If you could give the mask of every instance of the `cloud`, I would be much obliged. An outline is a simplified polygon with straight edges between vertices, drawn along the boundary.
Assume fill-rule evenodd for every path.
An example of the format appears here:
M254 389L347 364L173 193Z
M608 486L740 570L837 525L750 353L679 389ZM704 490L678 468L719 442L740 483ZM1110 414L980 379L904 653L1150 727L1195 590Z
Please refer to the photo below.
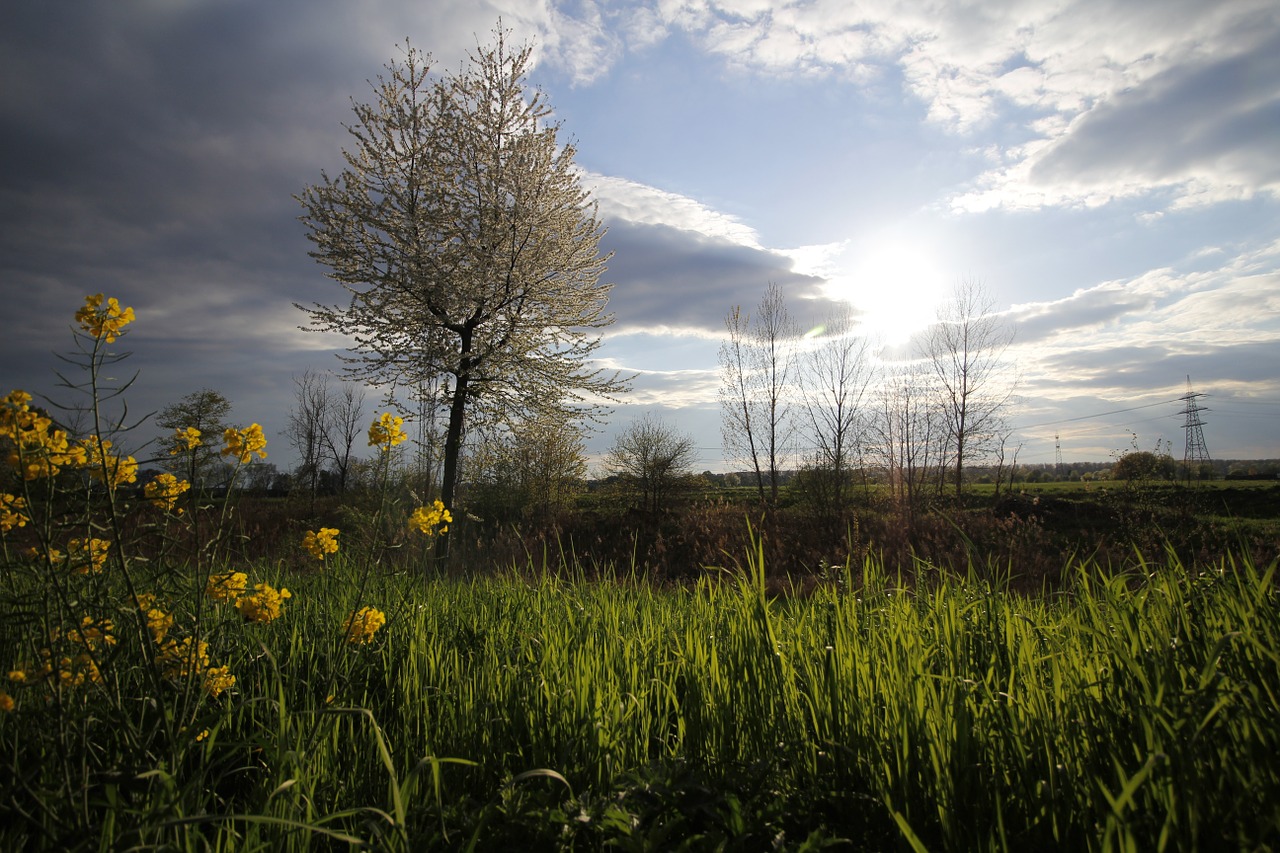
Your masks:
M752 248L761 248L757 232L734 216L712 209L692 198L621 178L588 173L583 173L583 184L590 189L606 220L621 219L637 224L661 225Z
M1160 434L1177 443L1182 437L1175 404L1077 423L1068 420L1096 412L1177 400L1190 376L1196 389L1221 398L1242 396L1280 400L1280 379L1273 369L1280 357L1280 243L1245 248L1233 254L1193 252L1188 257L1189 269L1160 268L1130 279L1107 282L1080 290L1063 300L1014 306L1007 315L1018 320L1018 334L1010 353L1022 372L1024 393L1017 422L1049 424L1031 432L1041 440L1054 433L1056 419L1066 435L1070 430L1076 451L1097 456L1100 449L1125 447L1128 430L1138 431L1147 441ZM1250 435L1248 413L1223 410L1214 421L1215 434L1245 457L1275 453L1259 435ZM1218 268L1199 269L1207 257L1220 260Z
M1125 318L1143 314L1153 309L1157 301L1157 295L1152 288L1139 282L1125 281L1105 283L1075 291L1071 296L1053 301L1013 306L1007 314L1017 327L1017 339L1020 344L1027 344L1053 338L1075 336L1099 326L1118 323Z
M1169 192L1176 208L1280 192L1280 164L1271 152L1280 129L1280 9L1267 0L1211 4L1190 0L1151 4L1080 0L1048 5L1037 0L1000 0L979 4L877 0L856 4L824 0L781 2L713 0L667 1L636 7L635 15L662 22L647 32L684 32L736 70L771 75L827 75L855 81L897 76L906 91L923 103L930 120L957 134L979 136L999 131L998 164L952 196L951 206L958 211L1053 206L1097 206L1115 199Z
M794 272L792 260L784 254L677 227L621 219L613 221L601 247L615 253L606 279L618 282L610 296L610 307L618 321L610 336L657 330L715 338L722 333L725 314L735 305L755 306L769 282L776 282L790 300L816 298L822 279Z
M1186 270L1172 267L1159 268L1128 279L1109 281L1075 291L1071 296L1057 300L1013 305L1005 315L1017 326L1016 346L1079 347L1082 340L1093 346L1118 341L1126 345L1156 343L1177 349L1199 347L1199 342L1246 343L1266 340L1280 344L1280 243L1271 243L1224 258L1219 251L1190 253ZM1216 268L1202 269L1195 266L1215 257L1223 262Z
M1233 55L1175 66L1113 96L1083 114L1050 140L1025 146L1020 157L1008 168L991 172L979 179L987 188L958 197L957 207L977 208L998 205L1020 207L1059 204L1099 205L1117 198L1149 195L1161 189L1173 193L1176 208L1251 197L1257 193L1280 193L1280 166L1272 152L1280 127L1280 34Z

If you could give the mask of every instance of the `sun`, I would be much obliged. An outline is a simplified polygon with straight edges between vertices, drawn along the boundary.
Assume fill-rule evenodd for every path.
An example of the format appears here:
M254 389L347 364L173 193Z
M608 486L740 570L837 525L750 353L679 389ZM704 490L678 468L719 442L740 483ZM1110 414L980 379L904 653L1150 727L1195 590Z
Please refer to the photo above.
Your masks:
M827 297L850 303L860 316L860 321L868 334L889 345L899 345L908 341L912 335L928 326L936 317L938 307L945 300L947 275L934 259L928 246L899 237L851 245L841 259L840 272L829 276L825 289Z

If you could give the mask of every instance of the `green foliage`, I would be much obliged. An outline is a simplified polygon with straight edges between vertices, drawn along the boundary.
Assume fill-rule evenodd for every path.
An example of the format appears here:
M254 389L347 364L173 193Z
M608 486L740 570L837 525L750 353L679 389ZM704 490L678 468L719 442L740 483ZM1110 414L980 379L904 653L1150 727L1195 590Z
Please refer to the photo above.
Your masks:
M1112 470L1112 479L1129 483L1152 480L1161 480L1168 481L1175 478L1178 466L1170 455L1136 450L1125 454L1118 459Z
M225 430L231 425L228 418L232 410L232 403L220 392L210 389L203 389L186 395L181 400L167 406L158 413L155 424L166 432L161 438L158 461L169 470L197 484L219 479L218 475L223 466L218 451ZM187 443L176 438L174 433L188 428L197 430L203 442L190 448Z
M355 554L336 528L309 532L309 568L285 577L283 565L230 565L229 549L200 546L188 560L163 546L141 555L143 539L201 532L164 494L138 502L123 490L132 468L98 440L81 456L15 393L3 401L1 425L16 454L7 495L0 577L0 849L600 849L810 850L842 843L870 849L1259 849L1280 846L1280 716L1280 565L1223 559L1193 568L1175 557L1115 573L1091 560L1072 562L1069 592L1029 597L1010 591L1007 570L974 561L966 578L920 566L912 586L873 558L824 567L825 579L807 595L773 597L765 563L770 544L753 532L751 547L685 588L645 583L634 570L589 581L570 557L467 579L390 572L382 558L395 544L376 535L394 511L386 491L370 518L368 551ZM95 427L99 427L96 383L105 333L97 331L89 352ZM226 441L243 466L253 429ZM231 509L207 535L217 544Z
M842 569L850 577L803 599L771 600L758 553L691 590L661 590L620 577L598 583L506 576L434 582L375 574L359 590L347 567L294 578L288 613L266 627L217 619L208 631L238 679L233 691L195 701L180 727L137 712L139 698L155 695L136 643L104 662L104 686L76 701L26 701L0 721L7 767L0 784L5 846L88 839L88 846L132 844L304 846L324 834L394 848L494 847L523 838L538 847L599 846L758 849L779 838L788 850L842 837L881 850L911 836L930 849L1102 849L1123 841L1139 848L1249 847L1280 842L1280 771L1258 758L1280 748L1273 704L1280 695L1276 571L1225 562L1197 573L1175 562L1119 576L1080 563L1074 593L1055 599L1026 599L975 578L911 592L869 563ZM343 642L342 617L367 600L386 602L387 626L368 646ZM16 620L6 618L7 640L17 641Z

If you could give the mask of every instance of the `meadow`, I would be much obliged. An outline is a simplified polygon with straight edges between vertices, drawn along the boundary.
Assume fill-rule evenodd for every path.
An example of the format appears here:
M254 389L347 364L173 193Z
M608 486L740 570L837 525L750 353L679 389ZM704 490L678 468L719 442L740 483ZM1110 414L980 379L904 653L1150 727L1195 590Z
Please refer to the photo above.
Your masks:
M233 492L214 501L172 477L136 496L127 490L138 464L104 440L96 377L127 320L117 304L91 298L80 314L93 433L73 440L15 391L0 407L12 472L3 499L0 608L0 848L89 850L500 849L746 850L1269 849L1280 845L1280 605L1275 560L1261 564L1246 554L1187 563L1176 553L1119 564L1063 557L1062 582L1035 594L1011 588L1016 565L994 561L906 576L871 552L846 559L790 592L770 573L768 535L743 523L746 543L677 584L633 564L583 566L571 550L548 549L506 566L478 565L449 576L431 569L431 546L453 521L444 507L378 503L366 535L323 525L288 542L291 558L247 558ZM251 427L216 437L186 435L191 452L204 441L240 465L265 452L265 438ZM389 413L370 424L370 445L386 455L401 432Z

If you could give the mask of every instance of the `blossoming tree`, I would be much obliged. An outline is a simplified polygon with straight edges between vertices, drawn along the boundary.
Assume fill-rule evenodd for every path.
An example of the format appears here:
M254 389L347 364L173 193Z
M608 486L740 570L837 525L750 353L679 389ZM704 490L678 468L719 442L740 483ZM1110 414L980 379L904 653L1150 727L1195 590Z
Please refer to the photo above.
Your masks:
M543 95L525 84L532 54L528 45L509 52L500 30L493 46L472 52L469 64L455 74L431 76L428 57L407 45L402 63L393 62L375 85L375 102L357 105L343 172L305 189L299 196L315 257L350 294L345 305L305 307L313 330L343 332L356 340L346 361L352 378L384 384L439 387L448 416L444 439L441 499L451 506L457 481L460 452L468 422L501 423L535 413L560 420L594 417L625 388L625 380L591 366L602 328L614 320L605 310L610 286L598 283L607 259L598 248L604 229L574 164L574 145L561 142Z

